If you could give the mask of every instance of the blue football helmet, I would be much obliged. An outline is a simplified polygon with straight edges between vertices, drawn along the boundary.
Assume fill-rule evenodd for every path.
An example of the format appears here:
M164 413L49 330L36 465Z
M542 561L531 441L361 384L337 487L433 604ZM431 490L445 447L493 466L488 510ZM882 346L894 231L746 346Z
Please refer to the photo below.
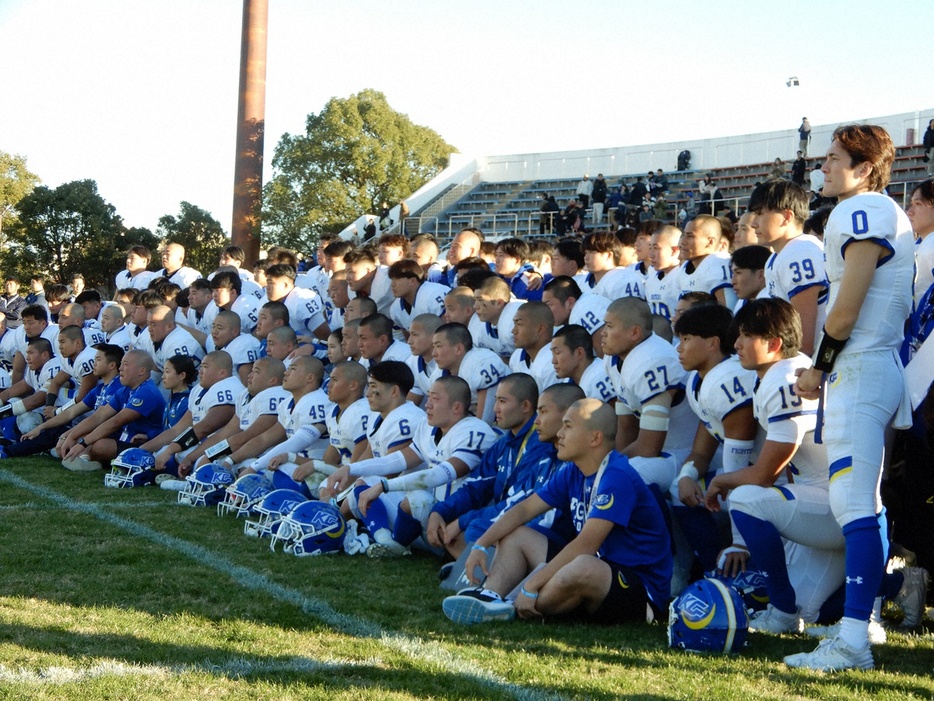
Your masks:
M740 594L733 588L716 579L703 579L690 584L670 605L668 631L669 646L696 652L717 652L736 653L744 646L748 632L748 617Z
M274 551L278 541L283 543L283 551L298 556L310 556L334 553L342 550L346 526L344 519L338 507L330 503L318 501L306 501L296 506L282 519L277 530L271 536L270 549Z
M104 476L104 487L121 488L129 488L143 485L147 476L142 473L153 468L155 464L155 459L153 454L140 448L129 448L124 450L111 461L111 472Z
M253 513L257 518L247 520L244 525L244 534L250 537L268 537L277 530L283 517L299 504L307 501L307 497L294 490L286 489L278 489L270 492L258 503L253 506Z
M255 505L259 503L264 497L272 491L272 487L266 478L259 474L251 473L241 477L228 487L222 499L217 506L219 517L234 512L237 518L251 514Z
M716 579L737 590L744 601L744 605L748 613L765 610L769 602L765 576L758 570L748 569L734 577L728 577L715 572L706 573L706 577L710 579Z
M184 489L178 492L178 503L193 506L214 506L223 498L227 488L233 483L233 474L227 469L215 463L209 463L198 468L192 473L187 476Z

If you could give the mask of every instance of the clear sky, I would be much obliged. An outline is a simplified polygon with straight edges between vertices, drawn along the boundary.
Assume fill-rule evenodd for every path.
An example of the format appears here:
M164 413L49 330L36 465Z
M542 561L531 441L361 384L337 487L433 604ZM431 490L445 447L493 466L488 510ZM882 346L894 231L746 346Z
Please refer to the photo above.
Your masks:
M269 179L274 148L282 133L303 131L306 114L320 111L329 98L372 88L385 92L391 106L436 131L464 154L483 155L609 147L795 128L804 115L815 125L931 108L934 98L928 71L934 57L934 2L927 0L871 3L867 0L664 2L531 0L317 0L269 0L265 177ZM183 199L208 210L230 230L242 2L238 0L0 0L0 150L27 156L29 168L51 187L74 179L92 178L128 225L153 228L161 214L176 214ZM790 75L801 79L799 89L784 86Z

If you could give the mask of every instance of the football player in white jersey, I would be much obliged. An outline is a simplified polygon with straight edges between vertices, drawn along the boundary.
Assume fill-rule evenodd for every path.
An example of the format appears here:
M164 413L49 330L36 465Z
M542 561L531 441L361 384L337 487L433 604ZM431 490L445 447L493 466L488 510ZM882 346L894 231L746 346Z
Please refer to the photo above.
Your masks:
M179 462L181 468L186 471L193 465L200 465L215 461L232 453L253 438L271 429L277 421L279 405L291 397L281 385L285 369L281 361L271 358L262 358L253 363L247 378L246 389L236 398L235 413L225 425L210 435Z
M653 313L671 319L674 313L674 307L681 293L679 277L681 273L679 257L679 245L682 232L674 226L666 225L650 236L649 258L652 268L645 282L646 298Z
M718 474L709 485L705 501L712 510L720 509L718 498L729 494L729 509L734 522L742 534L755 566L764 573L769 600L768 608L752 617L750 629L771 633L801 632L804 622L816 621L822 604L844 581L844 539L830 509L826 450L814 440L818 409L817 400L798 397L793 391L797 373L811 364L807 356L799 352L802 335L800 318L790 304L778 298L763 298L746 304L737 314L738 337L735 345L743 368L754 370L759 379L753 402L757 420L767 436L759 454L751 466ZM794 480L786 484L781 478L788 469Z
M87 316L85 310L81 305L74 303L70 303L62 306L61 310L58 316L58 323L60 330L72 326L81 328L85 339L85 343L89 348L106 341L106 334L97 326L87 321Z
M414 318L422 314L430 313L440 317L444 312L444 299L449 290L444 284L426 281L423 269L415 260L404 259L395 262L389 268L388 273L394 298L390 311L390 315L395 325L407 333Z
M475 292L475 309L476 315L483 326L479 328L479 334L473 337L475 347L489 349L507 361L515 349L511 330L516 311L525 301L521 300L511 301L511 291L508 283L497 277L492 277L485 280Z
M105 343L121 347L124 351L128 350L131 344L131 338L129 329L125 323L124 309L120 306L115 304L105 307L102 311L100 317L101 325L101 329L105 334Z
M516 348L509 361L510 371L530 374L535 379L540 392L558 381L552 361L551 342L555 320L549 306L539 301L529 301L518 309L514 318L512 333Z
M59 356L61 371L48 383L44 419L51 419L55 414L55 406L69 406L84 399L97 383L94 368L96 353L95 349L86 346L82 328L71 326L61 330L58 337Z
M202 277L201 273L189 267L184 266L185 254L185 248L179 243L169 243L163 249L161 256L163 268L157 272L156 276L164 276L171 282L177 284L182 289L188 288L194 280Z
M151 251L145 246L138 245L130 247L126 255L126 269L115 276L115 291L127 288L138 290L146 289L150 281L159 276L155 273L147 270L151 260Z
M576 324L584 327L591 336L595 355L602 357L602 342L605 312L611 301L605 297L591 292L582 293L579 285L569 276L560 276L552 279L545 286L542 300L551 309L555 319L555 326L559 327L568 324Z
M374 301L377 306L377 312L389 315L393 299L390 282L388 275L388 268L384 265L378 265L376 260L368 249L357 249L344 256L347 263L349 289L356 296L364 296Z
M173 313L170 307L162 305L150 310L148 314L148 325L142 336L148 337L151 347L147 348L142 345L142 340L140 347L150 352L155 363L157 373L161 375L165 360L175 355L187 355L198 361L205 355L201 346L190 333L176 325Z
M502 378L510 374L509 368L496 353L484 348L474 348L470 332L461 324L452 323L439 326L432 339L433 355L437 367L431 378L432 383L440 377L451 375L463 378L469 385L472 397L471 406L476 415L492 425L493 419L493 406L495 390L490 392Z
M552 273L554 277L566 276L572 278L582 290L591 286L587 283L588 273L584 270L585 260L580 240L573 238L564 238L555 243L552 256Z
M774 253L765 265L765 278L767 294L790 302L800 316L804 335L801 350L806 354L813 353L815 336L823 326L828 294L828 284L824 268L823 244L817 237L804 233L804 225L809 215L809 203L807 195L800 186L785 180L770 180L756 187L750 198L749 209L755 216L753 223L758 242L762 245L771 247Z
M260 303L259 298L251 294L243 294L242 279L234 272L219 272L210 280L212 299L218 310L223 311L231 311L237 314L241 320L241 331L245 333L252 333L257 326Z
M364 521L374 541L367 551L368 556L402 555L424 531L432 508L436 502L445 498L462 484L469 474L480 462L483 452L497 440L497 434L487 423L469 415L470 389L464 379L448 376L436 380L430 389L426 406L427 421L417 428L411 444L382 462L392 464L392 471L401 473L392 479L381 478L370 486L365 483L356 487L350 509Z
M612 301L621 297L630 296L645 298L644 283L644 276L631 266L636 261L635 252L635 231L630 229L626 234L630 244L625 247L616 234L607 232L597 232L587 235L583 242L584 259L589 273L585 281L593 293L603 296Z
M648 484L656 484L663 494L668 491L679 467L690 450L698 421L684 397L684 372L672 345L652 332L652 314L645 299L625 297L612 302L605 316L604 363L617 395L616 412L618 417L617 449L629 458L632 465Z
M467 327L473 339L478 339L483 332L484 324L475 313L475 297L472 289L461 285L451 290L445 297L445 308L443 318L444 323L460 323Z
M701 214L686 224L683 236L680 241L680 252L685 261L681 268L679 277L680 291L679 298L688 292L697 291L706 292L715 296L718 302L731 310L735 307L736 301L731 284L730 259L729 254L718 250L723 233L720 222L713 216Z
M591 336L583 326L568 323L556 332L551 343L552 360L556 376L562 381L568 381L582 388L586 396L597 398L606 403L613 404L616 400L616 394L605 369L603 361L594 357L593 347Z
M358 343L362 361L367 367L372 367L380 362L390 360L396 360L404 362L411 356L411 350L407 343L395 339L393 335L393 323L390 318L380 313L375 313L367 316L360 320L358 334Z
M822 168L825 178L823 196L839 198L824 231L825 264L830 286L828 312L811 368L802 371L795 388L800 398L818 398L823 384L826 390L823 434L830 466L830 504L846 538L846 599L839 635L812 652L786 657L789 666L817 669L872 668L874 663L868 642L868 624L885 568L887 538L882 520L879 488L884 456L884 433L890 422L898 429L911 426L910 403L898 350L903 338L904 321L911 310L914 269L912 225L905 214L882 190L888 183L896 150L885 129L871 125L846 125L836 129Z
M43 422L42 408L45 404L47 394L45 387L61 370L60 362L53 354L51 344L44 338L34 338L28 342L25 359L26 369L23 379L15 383L0 393L0 402L7 402L0 407L0 420L15 417L15 425L20 433L28 433Z
M21 311L22 325L14 330L13 344L15 348L12 363L11 375L13 385L24 378L27 367L25 356L29 341L40 337L47 339L53 349L57 347L57 337L60 329L57 324L49 323L49 315L47 310L40 305L29 305Z
M315 338L326 340L330 331L324 319L322 301L314 291L295 287L295 269L289 264L275 264L266 269L266 293L268 301L284 303L289 313L289 323L299 337Z
M771 250L765 246L755 244L746 246L733 252L730 263L732 288L738 300L737 304L733 311L735 313L749 300L762 296L771 296L764 292L766 285L765 265L773 254Z
M211 283L203 278L197 278L188 288L188 295L189 305L187 311L183 315L181 309L176 310L176 320L178 324L192 335L202 347L206 349L206 340L210 333L213 322L219 310L213 299Z
M934 237L929 235L934 232L934 180L928 179L917 186L911 194L910 206L907 212L908 217L911 222L916 239L915 256L917 275L914 287L914 299L916 307L927 291L934 282Z
M206 344L207 351L224 350L231 356L235 373L245 385L253 364L260 356L260 343L253 335L241 333L240 316L231 311L222 311L217 314L212 324L211 333Z
M408 399L417 405L421 405L430 387L431 378L437 367L433 357L433 350L432 343L434 334L443 322L441 318L431 313L417 315L412 321L409 330L408 343L412 354L406 361L414 376L414 384Z
M163 471L184 478L190 471L190 464L184 471L178 464L178 460L184 458L190 450L227 423L235 413L236 400L245 389L233 372L233 367L229 355L223 351L216 351L205 356L199 368L199 382L192 387L189 400L189 408L176 425L143 444L141 448L156 455L155 472Z
M748 553L742 547L742 540L735 528L732 541L721 542L719 528L710 512L704 506L704 487L720 469L730 472L746 467L756 452L756 439L759 433L753 411L753 394L757 378L754 371L744 369L732 352L732 313L721 305L709 304L685 310L674 326L680 340L678 350L679 361L688 374L686 381L686 396L694 414L699 418L692 447L671 489L673 513L704 572L720 569L728 576L734 576L743 570ZM721 552L727 545L726 558L722 566L718 566ZM689 567L679 551L676 563Z

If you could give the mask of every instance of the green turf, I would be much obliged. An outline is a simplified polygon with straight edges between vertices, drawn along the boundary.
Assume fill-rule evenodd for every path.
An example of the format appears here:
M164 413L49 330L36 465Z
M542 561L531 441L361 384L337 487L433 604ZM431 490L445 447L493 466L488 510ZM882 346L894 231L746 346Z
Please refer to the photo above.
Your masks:
M934 697L934 633L931 625L913 634L890 633L889 643L875 648L876 671L827 674L788 670L780 661L783 655L813 648L814 642L802 636L753 636L747 650L735 657L686 654L666 648L665 627L595 627L563 623L507 623L469 627L452 625L441 613L436 560L426 555L382 562L344 556L298 558L269 551L268 542L243 537L241 520L218 518L212 510L176 506L174 494L156 489L104 490L100 474L69 474L48 457L0 462L0 559L0 699L506 699L510 698L665 699L905 699Z

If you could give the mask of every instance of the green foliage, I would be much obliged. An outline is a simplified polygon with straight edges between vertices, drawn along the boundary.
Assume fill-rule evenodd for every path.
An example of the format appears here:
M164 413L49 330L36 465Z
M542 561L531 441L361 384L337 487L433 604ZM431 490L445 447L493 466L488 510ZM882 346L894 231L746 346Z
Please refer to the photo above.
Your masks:
M18 221L9 231L2 263L6 271L18 273L22 279L33 273L42 273L54 281L68 280L74 274L81 271L90 287L104 287L111 285L114 272L122 267L123 251L120 247L125 231L121 218L116 214L115 208L98 194L96 182L92 180L81 180L63 184L54 189L40 185L17 203Z
M31 192L40 181L39 177L27 169L25 157L0 151L0 244L3 240L3 230L14 227L16 220L16 212L15 207L20 200Z
M230 242L222 226L208 211L184 201L180 205L179 216L165 215L158 220L157 233L163 243L178 243L184 246L186 250L185 265L193 268L205 275L217 269L219 253Z
M345 99L332 98L319 114L308 114L304 135L284 134L277 146L273 161L274 175L264 189L263 235L266 242L309 251L319 234L339 231L362 214L378 212L382 201L394 204L403 200L446 167L450 154L457 151L430 128L414 124L407 116L392 109L381 92L369 89Z

